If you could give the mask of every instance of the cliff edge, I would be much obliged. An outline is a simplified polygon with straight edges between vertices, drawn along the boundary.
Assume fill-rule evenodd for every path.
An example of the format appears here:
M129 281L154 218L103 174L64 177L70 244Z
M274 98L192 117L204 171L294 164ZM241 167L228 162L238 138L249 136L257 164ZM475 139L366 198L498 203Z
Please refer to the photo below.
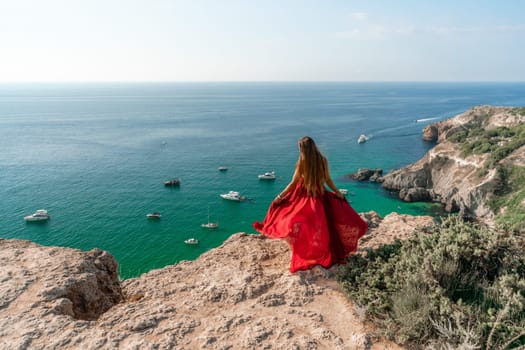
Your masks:
M393 171L382 178L382 186L388 190L399 191L399 197L406 201L437 201L442 203L448 212L458 212L465 217L476 217L490 224L494 217L494 208L489 205L492 198L500 192L505 185L505 170L502 165L515 165L521 167L525 166L525 140L524 133L525 111L521 108L485 106L478 106L453 118L427 126L423 131L423 139L430 141L436 141L437 145L433 148L420 160L404 168Z
M369 325L342 292L336 280L337 266L327 271L319 268L293 274L289 272L290 249L284 241L267 239L260 235L239 233L231 236L223 245L204 254L195 261L185 261L120 282L117 275L117 263L109 253L97 250L86 252L68 248L44 247L28 241L0 239L0 260L3 266L0 272L0 349L264 349L402 349L396 345L380 338L376 329ZM405 238L418 229L433 225L433 218L391 214L383 219L371 211L363 215L370 225L370 230L361 241L361 249Z

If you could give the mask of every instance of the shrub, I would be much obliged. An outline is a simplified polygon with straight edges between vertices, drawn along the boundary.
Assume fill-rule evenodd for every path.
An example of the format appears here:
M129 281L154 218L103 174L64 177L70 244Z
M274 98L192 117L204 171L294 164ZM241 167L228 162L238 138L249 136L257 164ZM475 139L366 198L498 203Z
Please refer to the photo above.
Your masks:
M457 143L463 143L467 138L469 134L468 130L462 130L458 131L451 136L449 138L450 141Z
M524 107L514 108L513 111L518 114L523 115L525 115L525 105Z
M339 278L344 290L359 305L366 308L369 316L385 329L385 335L401 343L417 348L439 344L450 347L497 349L525 344L525 281L525 260L516 237L504 231L493 231L485 227L463 222L457 216L445 219L438 231L432 234L420 233L402 243L398 242L384 246L363 256L353 255L340 273Z
M525 167L512 166L514 167L510 167L504 168L504 178L505 184L502 192L495 191L495 195L489 204L490 204L492 210L497 213L503 209L503 212L499 214L496 220L502 229L518 233L525 233Z
M495 183L494 192L493 190L494 195L499 196L505 195L509 191L510 187L509 182L509 172L507 168L501 165L496 166Z
M525 124L521 124L510 128L506 127L500 127L489 130L484 130L477 126L471 126L471 128L459 131L450 138L450 140L457 143L461 143L462 154L463 158L473 154L491 153L490 158L486 165L489 169L495 167L499 161L506 157L512 152L525 144Z
M514 136L515 133L513 129L508 129L510 128L506 127L501 126L494 129L488 130L485 131L484 134L486 138L490 138L499 137L508 138Z

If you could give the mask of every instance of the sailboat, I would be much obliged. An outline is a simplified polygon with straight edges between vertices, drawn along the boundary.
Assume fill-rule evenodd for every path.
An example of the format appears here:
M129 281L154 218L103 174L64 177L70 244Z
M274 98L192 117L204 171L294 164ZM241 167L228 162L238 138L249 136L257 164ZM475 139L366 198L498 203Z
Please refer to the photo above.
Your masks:
M214 229L218 228L219 225L218 222L211 222L210 219L210 211L208 206L208 222L206 223L201 224L201 227L204 228L210 229Z

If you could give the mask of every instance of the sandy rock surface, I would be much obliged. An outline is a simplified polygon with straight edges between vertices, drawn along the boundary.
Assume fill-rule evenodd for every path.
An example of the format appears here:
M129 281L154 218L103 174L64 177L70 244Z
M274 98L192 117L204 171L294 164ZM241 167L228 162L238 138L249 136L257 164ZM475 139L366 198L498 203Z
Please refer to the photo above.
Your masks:
M187 261L150 272L136 278L120 282L116 279L117 264L109 253L98 250L83 252L69 248L43 247L27 241L0 240L0 257L3 267L0 273L0 349L402 349L397 345L380 338L378 330L366 323L341 290L336 280L337 267L327 270L319 268L293 274L289 272L290 249L284 241L267 239L260 235L234 234L221 246L204 254L195 261ZM362 239L360 249L390 242L394 239L408 237L416 228L431 227L433 218L391 214L384 219L372 212L362 215L370 224L370 230Z

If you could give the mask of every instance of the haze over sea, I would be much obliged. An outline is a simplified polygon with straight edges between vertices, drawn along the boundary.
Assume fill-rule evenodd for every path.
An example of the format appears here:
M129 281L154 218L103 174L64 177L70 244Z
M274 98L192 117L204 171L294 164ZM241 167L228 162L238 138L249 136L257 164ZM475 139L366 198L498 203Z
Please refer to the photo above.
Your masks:
M431 204L404 203L374 184L351 182L344 176L362 167L380 167L386 171L404 166L419 159L432 145L421 140L421 130L430 123L452 117L474 106L483 104L517 106L525 106L525 83L157 83L93 84L0 84L0 237L26 239L42 244L64 246L87 250L97 247L111 252L119 262L121 277L127 278L186 259L193 259L204 252L219 245L232 234L238 232L254 232L251 225L254 220L262 220L271 201L289 182L297 156L297 139L305 135L312 136L328 159L333 179L338 186L349 190L348 199L358 212L373 210L384 216L393 211L418 215L436 212L437 208ZM50 211L51 219L44 224L26 223L22 218L40 208ZM225 201L218 196L230 190L237 190L250 199L241 203ZM256 175L273 169L278 177L272 182L259 181ZM212 220L221 223L218 230L204 230L199 225L208 221L208 208ZM162 181L180 177L181 188L166 188ZM163 217L158 221L146 220L146 213L160 211ZM197 246L186 246L183 241L192 236L201 241ZM357 144L357 139L362 132L371 137L367 143ZM228 171L219 173L218 166L228 166Z

